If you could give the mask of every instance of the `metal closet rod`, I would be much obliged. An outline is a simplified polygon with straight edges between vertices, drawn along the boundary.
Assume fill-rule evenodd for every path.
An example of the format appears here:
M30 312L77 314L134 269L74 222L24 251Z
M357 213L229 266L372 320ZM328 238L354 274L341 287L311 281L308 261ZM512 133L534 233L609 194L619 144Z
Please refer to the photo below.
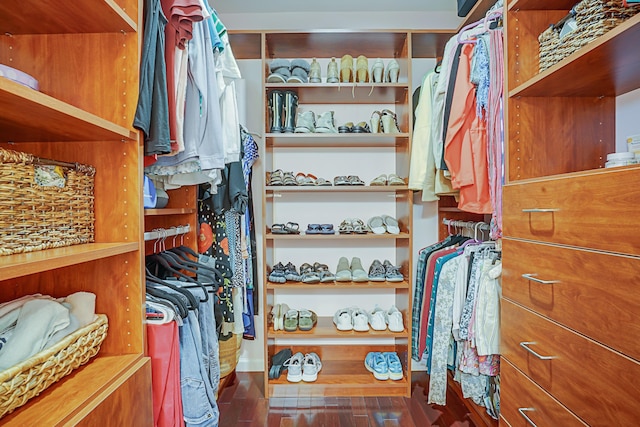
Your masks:
M172 227L167 229L163 228L156 228L149 232L144 232L144 241L156 240L160 240L168 237L186 234L191 231L189 224Z
M444 217L442 221L444 225L446 225L461 228L466 228L472 230L476 230L474 229L480 230L487 231L491 230L489 224L482 222L465 221L448 219Z

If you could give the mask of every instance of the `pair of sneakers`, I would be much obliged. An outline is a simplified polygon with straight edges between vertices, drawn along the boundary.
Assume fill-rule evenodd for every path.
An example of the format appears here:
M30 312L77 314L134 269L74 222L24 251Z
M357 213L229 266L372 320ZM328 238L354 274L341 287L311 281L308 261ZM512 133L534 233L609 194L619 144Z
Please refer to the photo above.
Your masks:
M297 133L338 133L334 123L334 111L327 111L320 114L317 117L313 111L304 111L297 114L296 125L294 132Z
M350 307L346 308L340 309L334 314L333 321L339 331L347 331L354 330L360 332L365 332L369 331L369 326L368 315L366 311L360 308L354 307Z
M404 276L400 271L400 267L395 266L388 260L384 260L384 262L381 262L377 259L372 262L370 266L368 276L368 280L374 282L401 282L404 280Z
M356 282L368 282L369 280L367 272L363 268L361 259L358 257L353 257L350 264L346 257L340 257L336 270L336 282L347 282L351 281Z
M402 364L396 352L369 352L365 358L364 364L367 370L372 373L377 380L401 380L403 376Z
M395 305L387 310L385 310L376 305L372 311L368 312L368 320L371 328L377 331L382 331L388 329L392 332L400 333L404 331L403 318L402 314Z
M287 368L287 381L295 383L302 381L307 382L313 382L317 380L317 376L322 368L322 363L319 356L314 352L304 354L300 352L297 352L283 363L283 366Z

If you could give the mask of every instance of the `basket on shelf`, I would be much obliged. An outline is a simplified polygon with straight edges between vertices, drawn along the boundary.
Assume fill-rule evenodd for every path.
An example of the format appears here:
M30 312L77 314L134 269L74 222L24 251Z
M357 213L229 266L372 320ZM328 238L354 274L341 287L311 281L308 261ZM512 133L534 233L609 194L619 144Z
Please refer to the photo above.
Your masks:
M94 242L94 182L95 170L92 166L40 159L30 154L0 148L0 255L8 255L84 243ZM59 186L47 186L39 184L36 178L36 171L40 172L43 167L56 168L55 172L61 175Z
M232 337L226 340L220 340L219 343L220 378L223 378L232 373L235 369L238 363L240 356L240 352L243 336L242 334L233 334Z
M575 17L576 29L561 38L560 33L563 25L552 25L540 34L538 38L539 44L539 71L542 72L590 42L603 35L640 11L640 4L625 6L623 0L582 0L575 5L570 13Z
M107 336L108 322L106 315L100 314L94 322L75 331L53 346L34 355L30 358L0 373L0 417L12 412L17 408L23 405L30 399L38 395L48 387L88 361L98 353L101 344Z

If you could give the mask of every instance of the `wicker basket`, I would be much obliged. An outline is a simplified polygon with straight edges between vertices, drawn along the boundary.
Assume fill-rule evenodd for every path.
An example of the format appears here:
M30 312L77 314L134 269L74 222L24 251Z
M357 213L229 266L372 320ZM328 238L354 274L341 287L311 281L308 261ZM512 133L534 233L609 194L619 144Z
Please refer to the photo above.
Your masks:
M107 333L108 323L107 317L101 314L96 321L74 332L55 345L36 354L23 362L0 373L0 417L10 413L17 408L25 404L29 399L38 395L49 386L80 366L88 362L90 358L97 354Z
M240 357L240 351L243 337L242 334L233 334L232 338L219 342L220 377L223 378L232 373L236 367Z
M623 0L583 0L576 4L573 11L577 25L577 29L560 39L560 27L551 26L539 35L539 71L541 72L558 62L592 41L614 28L640 11L640 5L624 6Z
M92 242L94 241L94 198L93 194L95 170L92 166L41 160L30 154L0 148L0 256ZM52 164L62 167L66 180L63 188L42 186L37 183L35 177L35 170L37 164Z

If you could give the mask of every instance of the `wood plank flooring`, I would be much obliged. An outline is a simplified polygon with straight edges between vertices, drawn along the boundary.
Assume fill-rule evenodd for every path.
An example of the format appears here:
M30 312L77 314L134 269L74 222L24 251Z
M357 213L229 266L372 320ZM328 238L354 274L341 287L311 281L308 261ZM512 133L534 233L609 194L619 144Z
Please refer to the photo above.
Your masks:
M394 397L296 397L273 398L269 401L263 397L263 374L259 372L237 373L234 382L222 390L218 403L220 411L219 427L392 427L418 427L476 427L467 408L455 393L447 391L447 406L431 405L427 404L427 377L425 373L413 372L412 398Z

